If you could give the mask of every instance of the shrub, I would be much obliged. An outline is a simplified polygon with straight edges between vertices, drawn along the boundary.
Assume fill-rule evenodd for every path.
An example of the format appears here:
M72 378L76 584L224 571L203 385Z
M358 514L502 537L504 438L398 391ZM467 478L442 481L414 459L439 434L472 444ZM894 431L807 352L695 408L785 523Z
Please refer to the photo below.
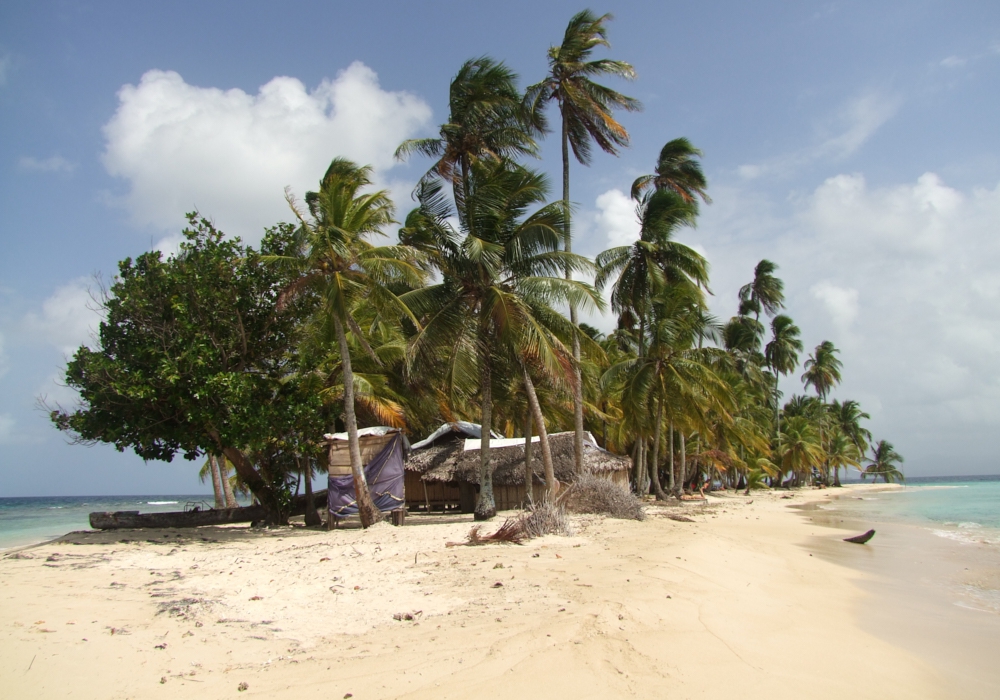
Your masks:
M564 506L569 512L580 513L602 514L614 518L622 519L645 520L645 514L641 501L627 489L609 480L590 474L582 474L558 499L558 504Z

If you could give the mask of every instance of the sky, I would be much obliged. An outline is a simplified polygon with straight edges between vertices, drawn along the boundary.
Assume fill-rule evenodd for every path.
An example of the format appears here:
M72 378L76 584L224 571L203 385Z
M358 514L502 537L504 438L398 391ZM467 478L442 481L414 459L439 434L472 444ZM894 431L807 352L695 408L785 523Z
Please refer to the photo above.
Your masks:
M875 439L888 439L902 455L909 476L1000 473L994 442L1000 426L1000 4L988 1L719 2L605 2L590 9L614 13L607 56L633 63L639 79L611 85L643 102L644 111L620 116L631 135L631 148L572 169L577 251L591 256L637 238L634 209L626 194L634 177L652 171L661 145L683 135L702 150L712 203L679 239L704 253L712 265L712 311L723 321L735 313L737 291L762 257L775 261L807 352L826 339L841 349L843 380L830 396L861 401ZM0 6L0 420L0 496L199 493L198 462L145 463L133 454L70 444L49 422L39 400L71 407L76 396L60 382L67 358L82 344L92 344L99 318L91 297L124 257L175 248L185 212L197 209L229 234L257 242L265 226L290 219L282 192L314 189L332 157L343 156L374 166L378 184L391 189L401 219L413 204L409 192L429 163L393 161L394 148L405 138L432 136L446 116L448 83L464 60L486 54L509 63L525 86L545 76L547 47L560 41L568 19L585 5L565 2L184 2L156 3L5 0ZM559 192L559 142L550 135L537 162ZM802 393L801 366L781 382L784 394ZM590 321L608 331L614 322L610 314Z

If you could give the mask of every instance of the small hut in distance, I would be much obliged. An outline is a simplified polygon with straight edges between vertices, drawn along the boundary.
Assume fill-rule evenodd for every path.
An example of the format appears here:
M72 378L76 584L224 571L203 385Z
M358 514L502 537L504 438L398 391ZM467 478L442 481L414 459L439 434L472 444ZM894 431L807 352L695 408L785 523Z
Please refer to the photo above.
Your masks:
M446 424L426 440L414 444L405 466L406 500L409 511L457 510L464 513L473 512L479 485L480 443L480 425L470 424L449 428L457 424ZM524 438L498 439L491 442L491 462L494 468L493 481L497 510L506 510L524 507L526 503ZM612 454L600 448L591 434L587 432L584 442L584 471L612 480L627 487L631 464L628 458ZM565 432L548 435L556 479L564 485L575 479L574 433ZM544 473L538 436L533 439L532 460L533 487L536 498L544 487Z

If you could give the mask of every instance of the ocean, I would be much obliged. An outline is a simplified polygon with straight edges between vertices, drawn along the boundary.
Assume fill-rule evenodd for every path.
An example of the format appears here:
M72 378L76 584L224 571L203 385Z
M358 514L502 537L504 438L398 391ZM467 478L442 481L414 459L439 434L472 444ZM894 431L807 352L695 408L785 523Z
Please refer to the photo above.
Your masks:
M181 511L188 503L212 504L215 498L211 495L198 494L192 495L47 497L0 498L0 550L44 541L58 537L72 531L90 529L88 517L90 512L137 510L144 512L160 512Z
M907 481L904 489L869 494L859 497L842 497L826 508L832 508L856 519L861 518L876 522L899 522L922 527L936 536L965 544L1000 545L1000 475L985 476L913 478Z

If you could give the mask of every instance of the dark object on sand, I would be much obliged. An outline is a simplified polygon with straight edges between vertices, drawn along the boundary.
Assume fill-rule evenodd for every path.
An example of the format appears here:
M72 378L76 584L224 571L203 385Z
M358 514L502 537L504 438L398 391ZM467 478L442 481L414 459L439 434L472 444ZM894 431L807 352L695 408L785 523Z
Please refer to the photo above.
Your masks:
M672 520L680 522L689 522L687 523L695 522L694 520L686 516L673 514L666 516Z
M123 528L179 528L259 521L263 521L267 514L263 506L255 505L233 509L189 510L185 512L171 512L142 514L137 511L97 512L91 513L89 519L92 528L103 530ZM298 496L293 501L289 515L293 516L305 513L306 501L305 496ZM327 490L322 490L313 494L314 507L325 506L327 499Z
M875 534L875 530L871 529L863 534L856 536L848 538L843 538L845 539L842 541L860 544L864 544L871 540Z

